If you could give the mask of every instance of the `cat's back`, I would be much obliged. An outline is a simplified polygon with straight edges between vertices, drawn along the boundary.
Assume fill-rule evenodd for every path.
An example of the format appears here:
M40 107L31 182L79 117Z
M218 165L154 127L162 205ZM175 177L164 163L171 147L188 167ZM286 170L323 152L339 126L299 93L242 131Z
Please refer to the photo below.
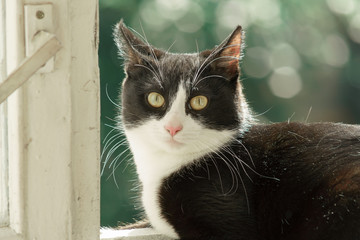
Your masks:
M256 170L263 175L278 177L280 181L276 182L260 178L255 189L257 212L259 226L270 230L266 233L274 237L270 239L360 239L360 126L331 123L277 123L268 125L254 125L244 137L243 142L256 162Z
M280 122L282 123L266 124L257 124L253 125L245 136L244 140L249 142L256 141L256 142L260 141L264 143L271 141L279 141L290 140L294 139L298 141L302 140L308 142L319 140L318 144L321 144L320 140L330 140L337 141L340 139L354 139L355 141L360 143L360 125L354 125L338 123L330 123L326 122L314 123L286 122Z
M288 123L282 123L253 125L243 138L242 141L256 157L262 159L271 158L273 162L275 158L284 161L288 160L295 163L310 164L308 163L316 164L325 160L330 166L332 163L341 166L341 163L352 163L356 164L360 163L360 125L352 125L337 123L296 123L298 122Z

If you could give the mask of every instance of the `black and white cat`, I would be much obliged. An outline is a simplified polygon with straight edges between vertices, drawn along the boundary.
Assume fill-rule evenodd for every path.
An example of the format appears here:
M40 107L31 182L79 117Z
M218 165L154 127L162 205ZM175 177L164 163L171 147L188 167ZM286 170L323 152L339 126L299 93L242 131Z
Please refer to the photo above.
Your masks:
M330 240L334 239L353 240L360 239L360 127L342 124L324 123L305 124L301 123L282 123L263 125L255 122L244 97L239 79L240 72L239 65L242 47L242 30L240 25L218 46L214 49L192 54L175 54L157 49L135 36L121 21L115 28L115 39L121 55L124 59L126 76L122 88L122 124L133 155L142 188L142 201L146 216L152 227L161 233L176 239L243 239Z

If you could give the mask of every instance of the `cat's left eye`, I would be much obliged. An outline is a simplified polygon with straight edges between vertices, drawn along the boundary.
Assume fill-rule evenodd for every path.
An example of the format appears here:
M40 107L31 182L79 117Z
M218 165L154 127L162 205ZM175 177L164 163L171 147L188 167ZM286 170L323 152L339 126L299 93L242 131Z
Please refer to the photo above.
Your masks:
M190 105L192 109L196 110L200 110L204 109L207 105L208 104L208 100L207 97L201 95L193 97L190 101Z

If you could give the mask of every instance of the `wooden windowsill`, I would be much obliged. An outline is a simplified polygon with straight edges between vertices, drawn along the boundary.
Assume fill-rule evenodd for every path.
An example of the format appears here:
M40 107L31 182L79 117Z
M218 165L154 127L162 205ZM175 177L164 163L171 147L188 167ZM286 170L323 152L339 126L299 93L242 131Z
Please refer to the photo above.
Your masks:
M100 239L103 240L171 240L171 238L169 238L158 233L154 230L150 228L135 229L125 230L116 230L108 228L105 228L100 230Z

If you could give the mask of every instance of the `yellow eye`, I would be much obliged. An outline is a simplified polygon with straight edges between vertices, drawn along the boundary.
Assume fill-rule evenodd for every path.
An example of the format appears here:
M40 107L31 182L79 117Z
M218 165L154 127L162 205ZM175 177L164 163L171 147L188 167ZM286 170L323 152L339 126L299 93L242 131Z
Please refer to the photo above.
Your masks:
M199 96L193 97L190 101L190 105L192 109L197 110L201 110L205 108L207 106L208 102L208 101L207 97L200 95Z
M150 105L155 108L159 108L163 106L165 102L165 101L164 97L160 94L155 92L152 92L148 94L147 100Z

